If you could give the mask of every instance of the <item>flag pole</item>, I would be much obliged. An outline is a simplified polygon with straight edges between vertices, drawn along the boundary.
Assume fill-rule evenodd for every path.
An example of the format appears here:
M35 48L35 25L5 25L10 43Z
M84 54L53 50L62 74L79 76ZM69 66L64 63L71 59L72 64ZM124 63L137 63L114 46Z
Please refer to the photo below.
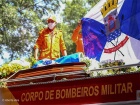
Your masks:
M122 55L123 56L125 55L119 50L118 50ZM114 45L114 46L116 45L112 42L111 41L112 45Z

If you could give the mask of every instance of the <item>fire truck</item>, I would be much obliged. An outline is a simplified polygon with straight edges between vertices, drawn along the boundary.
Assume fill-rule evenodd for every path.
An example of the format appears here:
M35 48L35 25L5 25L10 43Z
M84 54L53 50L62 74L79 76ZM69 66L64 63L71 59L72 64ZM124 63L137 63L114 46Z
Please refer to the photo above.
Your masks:
M112 75L106 75L100 76L90 77L90 75L86 73L84 69L83 69L86 65L83 61L78 63L56 64L40 67L32 69L22 70L21 70L17 72L12 75L7 79L5 81L7 84L5 88L0 88L0 105L140 105L140 72L138 71L133 72L116 74ZM116 68L120 68L135 67L139 68L140 64L138 63L139 64L135 64L120 66L109 67L102 69L96 69L90 71L102 71Z

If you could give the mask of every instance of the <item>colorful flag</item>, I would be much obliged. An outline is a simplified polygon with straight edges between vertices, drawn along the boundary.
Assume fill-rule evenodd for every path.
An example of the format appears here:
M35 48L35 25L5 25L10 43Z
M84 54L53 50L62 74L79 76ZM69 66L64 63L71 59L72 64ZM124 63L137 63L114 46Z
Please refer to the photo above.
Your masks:
M127 54L132 57L132 54L128 54L129 51L125 50L126 51L120 51L126 46L130 46L131 43L129 42L130 38L134 38L136 40L140 41L140 21L138 20L140 17L140 0L100 0L100 2L95 5L82 19L82 31L84 47L85 55L91 58L95 58L96 60L101 61L103 57L101 56L106 54L111 55L111 53L114 57L110 59L117 59L117 54L121 55L122 57L126 57ZM105 58L108 59L110 58Z

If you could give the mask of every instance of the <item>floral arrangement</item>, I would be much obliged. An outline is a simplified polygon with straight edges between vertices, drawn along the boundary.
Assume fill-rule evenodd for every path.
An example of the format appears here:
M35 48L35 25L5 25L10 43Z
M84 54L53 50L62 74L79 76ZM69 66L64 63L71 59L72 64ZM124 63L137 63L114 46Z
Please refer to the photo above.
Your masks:
M122 59L120 60L112 60L108 59L110 60L106 60L99 63L99 67L102 68L110 67L119 66L125 65L125 63ZM108 74L117 74L121 72L127 72L125 71L129 68L117 68L109 70L108 69Z
M4 64L4 65L0 67L0 80L2 78L6 78L10 76L12 74L18 71L18 70L30 68L27 66L23 66L19 64L14 63L12 64Z
M104 68L108 67L117 66L125 65L125 62L122 60L114 60L108 59L110 60L101 61L99 65L100 68Z
M99 67L102 68L112 67L117 66L121 66L125 65L125 63L122 59L120 60L112 60L108 59L110 60L106 60L99 63ZM108 75L113 74L118 74L122 73L131 72L138 70L138 68L136 67L127 67L125 68L116 68L108 70L107 69L107 73Z
M6 63L1 66L0 67L0 79L9 77L10 75L20 70L27 69L28 69L37 61L32 57L29 58L24 60L19 60L21 59L14 60L10 62L8 62Z
M90 77L94 77L98 76L109 75L118 74L130 72L140 71L140 67L128 67L124 68L116 68L107 70L97 71L91 71L90 73ZM101 69L105 68L117 66L121 66L125 65L125 63L122 59L120 60L112 60L108 59L110 60L106 60L99 62L99 68L103 68Z
M85 62L86 64L86 69L88 69L88 68L91 64L91 59L90 59L87 57L83 57L81 60L81 62Z
M80 62L85 62L86 64L86 65L83 69L83 71L84 69L87 74L89 70L90 65L91 67L91 62L92 62L90 58L86 57L83 53L81 53L79 59L80 57Z
M25 60L14 60L10 62L8 62L4 64L1 66L0 67L0 87L6 87L6 82L5 82L8 77L9 77L14 73L20 70L25 70L30 68L36 61L32 56L31 58L29 58Z
M0 88L6 88L7 86L7 82L5 82L5 79L0 79Z

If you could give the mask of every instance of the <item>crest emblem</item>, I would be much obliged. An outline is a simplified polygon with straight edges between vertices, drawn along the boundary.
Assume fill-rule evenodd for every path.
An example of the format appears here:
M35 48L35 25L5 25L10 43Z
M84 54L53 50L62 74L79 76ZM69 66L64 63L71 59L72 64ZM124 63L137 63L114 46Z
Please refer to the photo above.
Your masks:
M117 8L118 4L118 0L107 0L104 4L101 10L101 14L102 14L105 26L106 35L107 39L107 42L111 42L112 43L111 41L116 39L117 38L121 35L120 24L119 18L118 17ZM124 46L124 45L127 41L129 39L127 35L123 40L116 45L114 43L114 47L106 49L105 47L104 52L105 53L110 53L114 52L118 50L122 47Z
M103 6L101 10L102 15L104 19L106 34L108 43L109 42L116 39L117 37L121 35L120 26L120 22L117 15L118 15L117 12L117 8L118 0L107 0L107 1Z

